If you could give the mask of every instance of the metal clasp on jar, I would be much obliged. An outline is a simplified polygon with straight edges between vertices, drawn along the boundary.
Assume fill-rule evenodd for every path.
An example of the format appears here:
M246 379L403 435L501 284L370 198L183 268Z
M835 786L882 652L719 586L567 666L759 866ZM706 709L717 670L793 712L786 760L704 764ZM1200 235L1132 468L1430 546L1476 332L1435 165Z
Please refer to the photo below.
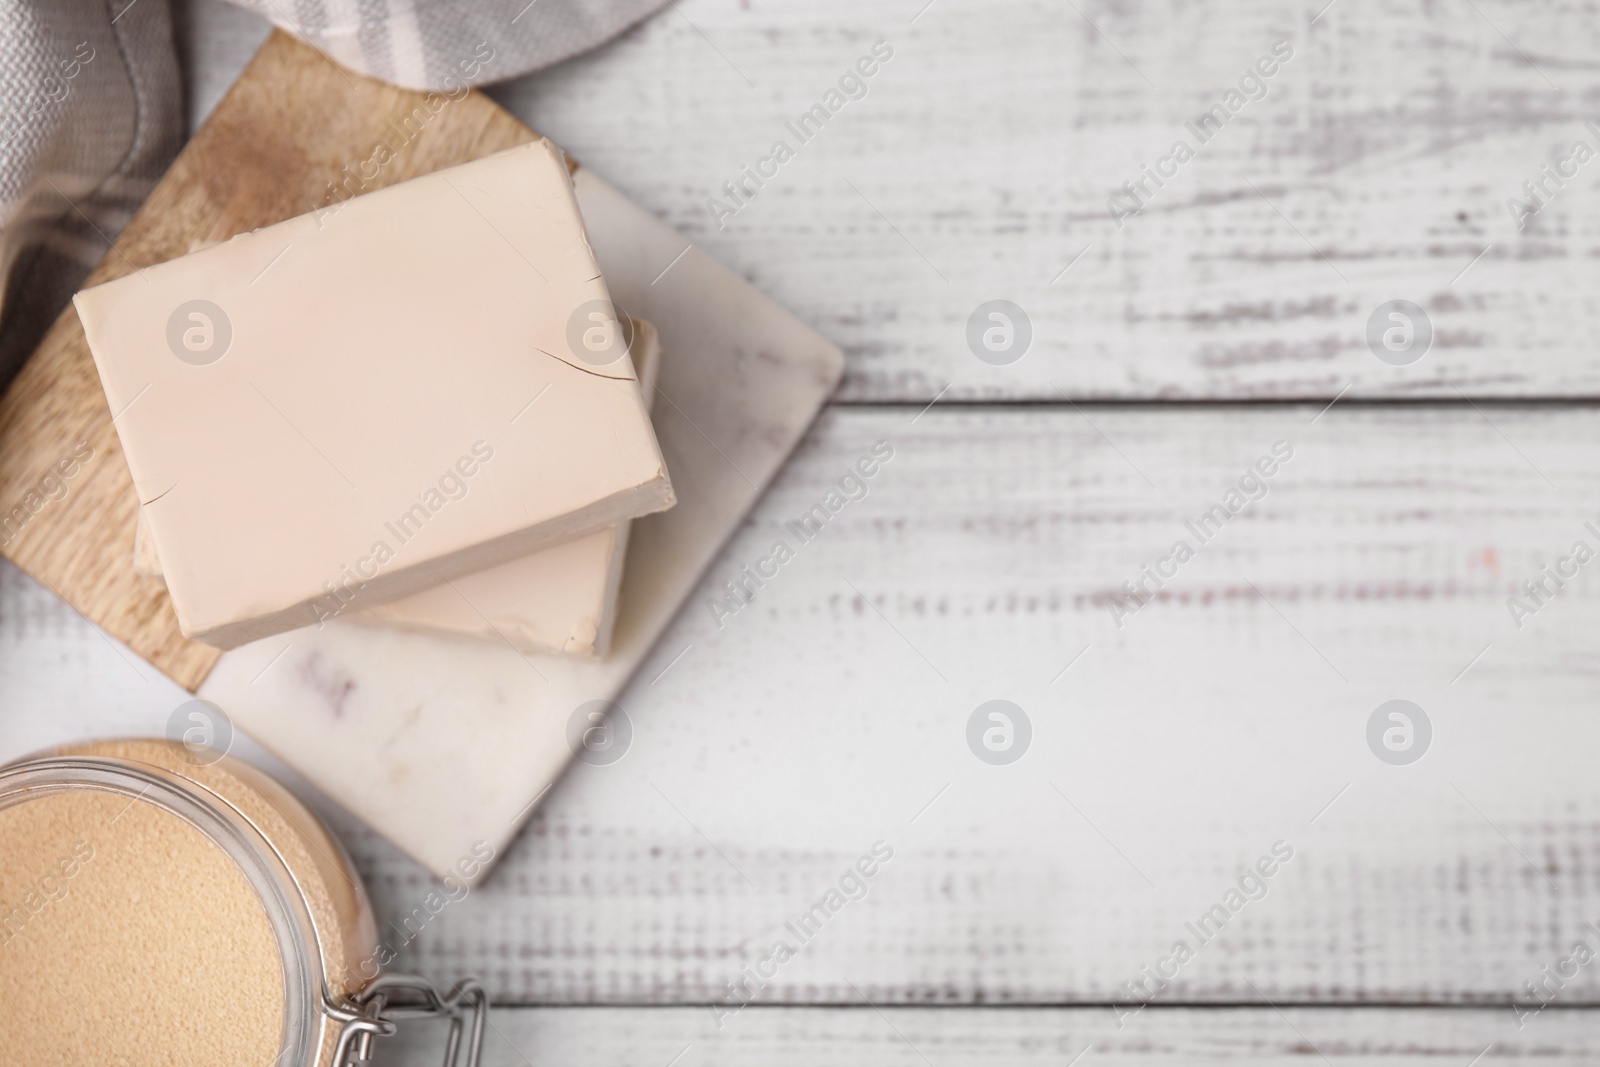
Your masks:
M352 998L354 1007L325 1001L323 1009L330 1017L344 1022L335 1051L332 1067L351 1067L371 1060L373 1037L394 1035L403 1019L448 1018L451 1023L442 1067L480 1067L483 1037L489 1010L488 996L476 979L464 979L447 995L441 995L433 984L421 976L402 974L381 974ZM469 1010L473 1019L464 1057L461 1061L463 1027Z

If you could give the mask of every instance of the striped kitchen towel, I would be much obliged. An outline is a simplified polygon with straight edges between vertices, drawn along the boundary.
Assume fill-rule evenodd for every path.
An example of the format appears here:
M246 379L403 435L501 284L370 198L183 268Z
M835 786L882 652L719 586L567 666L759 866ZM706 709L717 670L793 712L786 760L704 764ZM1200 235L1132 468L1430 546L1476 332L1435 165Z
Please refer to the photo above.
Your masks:
M0 284L0 387L10 381L91 267L103 254L172 160L184 138L182 94L168 0L0 0ZM513 78L570 57L610 38L662 6L667 0L231 0L312 44L349 68L411 88L446 90Z

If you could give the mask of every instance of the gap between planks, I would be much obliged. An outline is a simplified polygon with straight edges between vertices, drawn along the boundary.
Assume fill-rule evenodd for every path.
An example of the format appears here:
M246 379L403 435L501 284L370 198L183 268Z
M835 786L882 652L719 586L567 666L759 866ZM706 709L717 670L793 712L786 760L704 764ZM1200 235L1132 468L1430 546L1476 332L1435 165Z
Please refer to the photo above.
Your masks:
M1257 1063L1303 1064L1360 1058L1373 1063L1485 1064L1594 1062L1597 1017L1593 1011L1570 1011L1529 1020L1521 1031L1511 1011L1450 1012L1433 1009L1395 1012L1368 1009L1282 1010L1259 1006L1247 1011L1166 1008L1119 1020L1105 1009L1063 1009L1022 1012L987 1009L878 1008L866 1003L848 1008L751 1007L717 1020L706 1007L667 1009L499 1009L491 1016L486 1062L541 1064L651 1064L664 1067L728 1063L795 1064L983 1064L1121 1064L1222 1063L1248 1058ZM409 1030L384 1049L404 1065L437 1063L439 1028Z

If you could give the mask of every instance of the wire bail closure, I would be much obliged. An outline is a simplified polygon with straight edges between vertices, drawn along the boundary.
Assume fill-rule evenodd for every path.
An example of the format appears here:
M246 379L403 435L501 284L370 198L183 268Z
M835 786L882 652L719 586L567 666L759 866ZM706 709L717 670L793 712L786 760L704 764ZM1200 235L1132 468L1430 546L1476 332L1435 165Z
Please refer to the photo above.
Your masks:
M400 1021L411 1019L449 1018L450 1026L442 1067L480 1067L483 1037L489 1010L488 996L476 979L464 979L447 995L441 996L434 984L421 976L405 974L381 974L352 998L353 1007L324 1003L324 1012L345 1024L338 1039L333 1060L334 1067L354 1067L371 1061L373 1038L394 1036ZM462 1032L467 1013L471 1012L471 1029L462 1060Z

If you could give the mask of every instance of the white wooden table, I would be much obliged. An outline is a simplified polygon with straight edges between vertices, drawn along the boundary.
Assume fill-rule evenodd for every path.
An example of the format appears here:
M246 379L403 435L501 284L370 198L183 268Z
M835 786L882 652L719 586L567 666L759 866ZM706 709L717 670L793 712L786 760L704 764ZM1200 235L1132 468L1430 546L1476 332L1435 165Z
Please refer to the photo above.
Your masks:
M928 1063L1199 1062L1247 1057L1280 1062L1592 1062L1600 1052L1600 963L1565 963L1578 941L1600 951L1600 739L1597 581L1586 566L1519 628L1507 601L1600 525L1596 176L1589 162L1520 229L1505 202L1580 139L1598 149L1600 22L1583 6L1455 0L1413 9L1356 0L1289 8L1244 0L1183 5L683 1L594 54L494 91L508 107L843 347L851 360L841 393L665 640L690 652L625 696L637 736L622 762L568 773L489 882L436 917L401 956L408 969L483 976L499 1006L490 1062L551 1064ZM12 568L0 568L0 758L72 736L159 730L183 695ZM879 476L748 607L718 624L705 602L881 439L896 451ZM720 229L705 202L756 161L880 38L894 57ZM1293 57L1119 229L1106 202L1157 160L1279 40ZM194 0L183 33L198 122L265 34L260 22L209 0ZM324 803L372 884L385 921L407 915L428 889L420 868ZM1365 339L1373 309L1399 298L1427 309L1433 348L1408 367L1380 362ZM1032 348L1008 367L979 361L964 336L975 307L1010 299L1031 319ZM999 698L1025 709L1033 739L1015 764L983 763L966 740L973 709ZM1367 742L1373 711L1394 698L1415 702L1432 725L1426 756L1406 766L1383 762ZM1253 500L1203 545L1188 527L1281 440L1294 450ZM880 840L894 856L803 944L786 928ZM1136 1014L1129 989L1219 903L1229 920ZM1122 590L1184 538L1196 551L1140 610L1115 618ZM798 949L735 1014L728 990L785 938ZM1279 841L1294 854L1233 912L1227 893ZM1525 987L1550 969L1566 973L1539 1014ZM422 1040L397 1052L406 1063L432 1062Z

